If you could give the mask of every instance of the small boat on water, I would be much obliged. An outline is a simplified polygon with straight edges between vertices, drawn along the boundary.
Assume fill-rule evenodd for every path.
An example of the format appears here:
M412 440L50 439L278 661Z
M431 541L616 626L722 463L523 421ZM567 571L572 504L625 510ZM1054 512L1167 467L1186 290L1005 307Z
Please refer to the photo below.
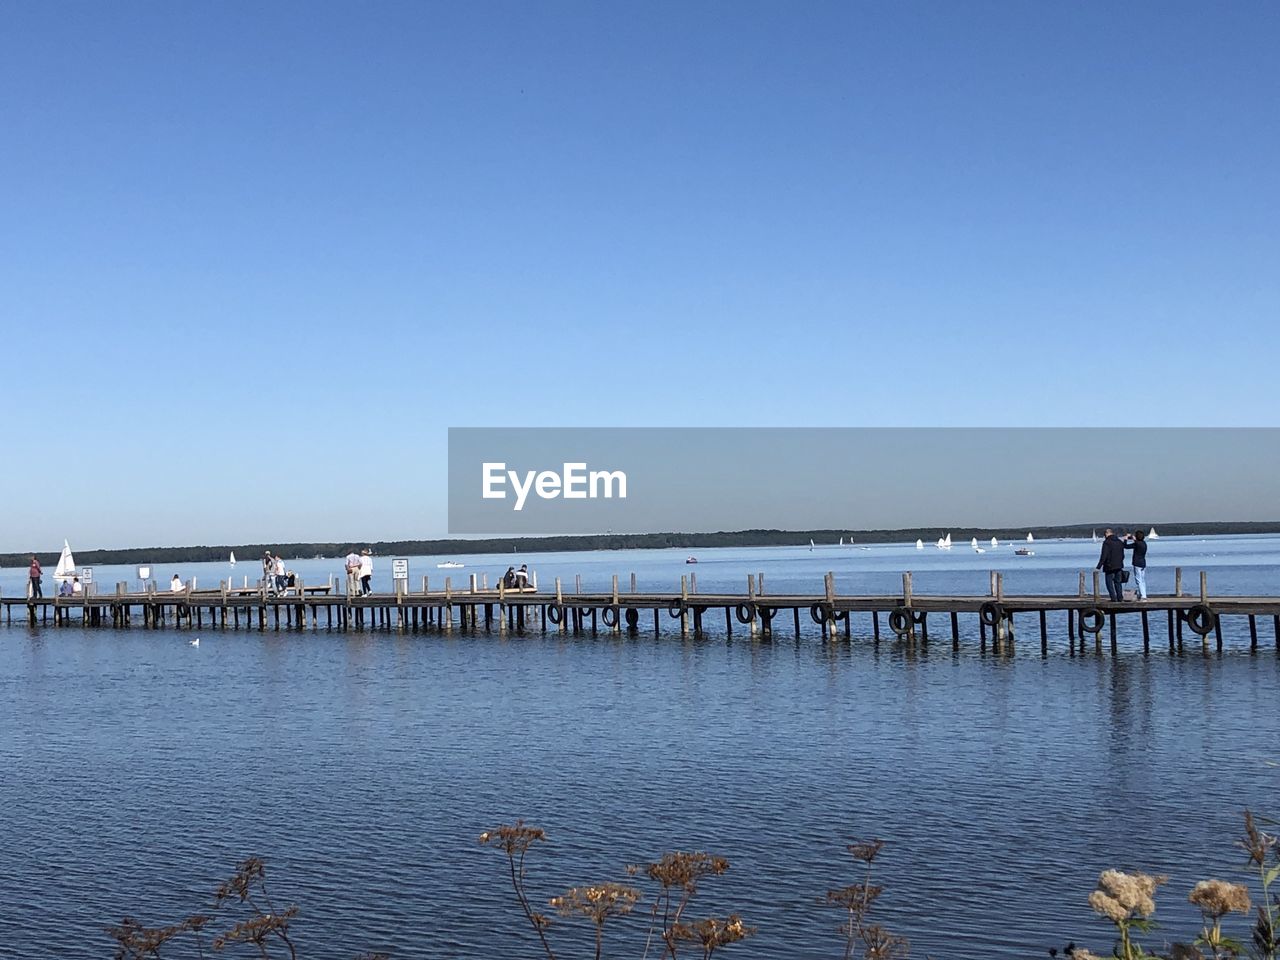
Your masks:
M922 539L917 539L915 546L917 550L922 550L924 546Z
M55 581L60 582L71 580L76 576L74 559L68 541L64 540L64 545L53 575Z
M1014 553L1017 556L1027 557L1034 556L1034 552L1025 547L1022 547L1015 550Z
M990 542L991 548L996 548L999 546L997 537L992 537Z
M229 563L233 568L236 563L236 558L233 550L232 552L231 550L229 558Z
M1152 527L1147 535L1147 539L1159 539L1159 535L1154 527Z
M463 568L466 564L454 561L447 561L436 564L438 569L458 569Z
M1028 532L1026 539L1028 543L1034 542L1034 538L1031 532Z
M693 556L688 556L685 561L686 564L697 564L698 562L697 558Z

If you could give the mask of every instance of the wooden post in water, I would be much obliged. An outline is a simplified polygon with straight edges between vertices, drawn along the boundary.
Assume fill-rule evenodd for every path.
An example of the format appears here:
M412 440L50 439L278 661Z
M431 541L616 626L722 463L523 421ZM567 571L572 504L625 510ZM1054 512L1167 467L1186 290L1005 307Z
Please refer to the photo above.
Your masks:
M1085 571L1080 571L1079 574L1078 595L1082 598L1086 596L1086 575Z
M630 593L633 594L637 593L637 576L633 571L630 575Z
M747 578L748 608L751 614L749 625L749 631L750 637L754 640L758 638L759 630L759 616L756 614L755 603L756 596L754 578L750 573Z
M681 602L680 613L681 635L682 639L688 638L688 614L687 610L688 592L688 577L682 574L681 579Z
M555 581L556 606L561 610L561 616L559 625L559 629L562 634L567 632L567 611L564 611L563 604L563 598L561 580L557 577Z
M1093 591L1093 598L1095 602L1099 600L1100 590L1100 572L1096 569L1092 573Z
M1175 567L1175 591L1174 595L1179 598L1183 595L1182 578L1182 567Z
M619 602L619 594L618 577L615 573L612 578L612 591L611 602L616 615L612 630L615 635L621 633L622 613Z
M1200 601L1202 604L1207 603L1208 596L1207 591L1207 571L1200 571Z
M953 650L958 650L959 646L958 615L956 611L951 611L950 616Z
M834 572L827 572L824 579L825 593L825 599L829 616L825 624L825 632L828 639L834 640L836 636L835 599Z
M697 595L697 578L696 571L691 571L690 576L690 593Z

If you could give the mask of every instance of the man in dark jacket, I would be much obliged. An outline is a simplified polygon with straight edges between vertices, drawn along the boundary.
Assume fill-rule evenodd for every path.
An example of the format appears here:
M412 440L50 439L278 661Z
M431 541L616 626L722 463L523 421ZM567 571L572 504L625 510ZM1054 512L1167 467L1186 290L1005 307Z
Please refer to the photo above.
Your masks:
M1147 600L1147 594L1145 578L1146 568L1146 557L1148 545L1145 540L1144 531L1138 530L1124 542L1125 549L1133 551L1132 561L1136 595L1139 600Z
M1123 600L1122 575L1125 563L1125 551L1123 543L1109 527L1105 532L1105 537L1096 569L1103 570L1110 599L1119 602Z

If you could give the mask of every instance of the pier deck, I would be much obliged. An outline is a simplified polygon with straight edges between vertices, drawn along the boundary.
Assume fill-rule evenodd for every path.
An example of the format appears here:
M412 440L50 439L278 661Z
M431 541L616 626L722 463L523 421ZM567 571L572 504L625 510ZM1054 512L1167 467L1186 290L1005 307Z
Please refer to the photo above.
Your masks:
M1050 636L1067 636L1070 651L1083 650L1087 639L1101 652L1106 631L1112 652L1117 650L1118 623L1140 624L1143 650L1150 651L1153 634L1165 633L1171 651L1182 649L1186 637L1223 647L1223 617L1247 623L1250 650L1260 648L1260 622L1280 653L1280 596L1209 595L1203 572L1197 594L1183 593L1177 571L1178 593L1114 603L1086 588L1086 574L1080 573L1076 594L1006 595L1000 574L992 573L989 595L914 595L910 573L903 574L903 592L893 595L838 595L833 574L825 576L822 593L765 593L763 577L748 577L745 593L697 593L696 578L682 577L680 592L644 591L619 591L616 576L610 591L565 591L557 580L554 591L488 589L477 583L456 592L448 579L444 590L407 591L347 597L336 584L298 585L282 596L223 583L215 590L128 592L118 583L116 592L37 598L0 597L0 618L4 623L195 629L306 629L428 631L544 632L637 634L640 630L700 637L712 632L770 640L783 631L796 637L815 634L825 641L861 637L917 642L949 639L958 650L961 640L960 617L977 618L979 643L1002 645L1031 631L1047 653ZM972 638L970 618L963 633Z

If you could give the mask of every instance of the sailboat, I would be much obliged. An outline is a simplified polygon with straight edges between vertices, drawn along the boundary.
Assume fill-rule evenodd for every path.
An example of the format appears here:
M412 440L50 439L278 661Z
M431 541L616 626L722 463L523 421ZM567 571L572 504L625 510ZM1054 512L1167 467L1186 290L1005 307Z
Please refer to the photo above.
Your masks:
M236 559L235 557L234 550L230 552L229 562L232 567L234 567L236 563Z
M971 547L976 550L978 547L977 537L973 537L971 541Z
M62 550L56 567L53 575L55 580L61 582L73 579L75 576L75 562L68 541L64 540L64 546Z
M1098 542L1098 537L1095 528L1092 532L1092 542Z
M1159 535L1154 527L1152 527L1148 535L1148 539L1159 539Z
M839 546L844 546L844 539L842 535L839 540Z
M815 545L813 540L811 538L809 546L809 550L812 552L814 549Z
M1034 542L1034 538L1031 532L1028 532L1026 539L1027 543Z
M947 533L944 538L939 538L936 545L938 549L950 550L952 546L951 538L949 533Z
M917 539L915 546L917 550L923 549L923 543L922 539Z
M992 537L990 543L991 547L996 548L999 546L997 537Z

